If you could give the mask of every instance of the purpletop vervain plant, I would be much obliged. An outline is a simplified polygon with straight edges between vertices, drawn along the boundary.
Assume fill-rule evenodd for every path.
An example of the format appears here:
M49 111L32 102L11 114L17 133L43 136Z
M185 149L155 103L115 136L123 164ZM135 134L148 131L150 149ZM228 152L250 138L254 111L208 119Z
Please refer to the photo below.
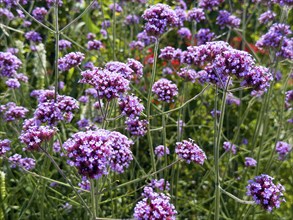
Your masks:
M8 139L1 140L0 138L0 157L4 155L5 155L6 152L10 150L10 147L11 141Z
M199 3L199 7L200 7L207 10L216 10L221 3L225 1L223 0L200 0Z
M256 167L257 163L258 162L254 159L250 157L245 157L245 166L248 167Z
M132 136L136 136L141 137L147 134L147 129L148 121L146 120L139 120L139 118L137 117L135 118L128 118L125 122L127 132L128 130Z
M161 101L163 101L169 103L174 101L174 97L177 96L178 92L178 88L177 88L176 84L172 83L173 82L164 78L161 78L161 79L154 83L153 87L152 88L152 92L153 92L158 96L158 100Z
M58 67L60 71L66 71L72 68L81 64L81 63L85 58L83 53L79 52L72 52L68 54L67 54L63 57L58 59Z
M216 24L218 24L221 29L224 29L225 27L238 28L240 26L241 20L235 16L230 14L228 11L224 10L220 10L217 19Z
M21 60L16 57L16 56L9 52L0 52L0 75L4 77L9 77L13 76L20 67L22 64Z
M189 12L188 10L187 16L187 20L190 21L194 21L199 23L200 22L206 19L204 11L202 8L195 8L191 9Z
M292 147L289 143L282 141L278 141L276 145L276 152L277 152L279 156L279 160L284 160L288 154L289 154L292 149Z
M157 157L160 158L164 156L165 155L165 151L167 155L169 155L170 153L170 152L169 148L164 146L165 145L160 145L156 147L154 152ZM166 152L165 150L166 148Z
M140 116L141 112L144 110L144 106L140 103L141 101L139 98L133 95L126 95L128 96L123 96L118 99L118 104L122 114L128 116L126 117L134 118L138 116Z

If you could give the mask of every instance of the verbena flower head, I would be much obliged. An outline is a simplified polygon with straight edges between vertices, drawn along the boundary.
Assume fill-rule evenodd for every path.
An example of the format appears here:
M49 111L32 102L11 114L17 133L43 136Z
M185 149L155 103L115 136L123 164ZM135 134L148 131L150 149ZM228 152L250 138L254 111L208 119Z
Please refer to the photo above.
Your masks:
M27 150L39 150L39 148L43 142L48 141L53 138L54 135L56 131L56 129L48 126L36 126L32 121L25 121L24 124L24 128L19 138L22 143L26 144L27 148L24 149ZM28 123L33 123L33 124L28 125Z
M28 31L30 32L25 33L25 38L30 41L37 43L39 43L43 40L42 39L41 35L37 32L33 31Z
M82 177L82 181L79 183L78 184L78 185L81 189L88 190L89 192L90 188L90 182L86 177Z
M127 132L128 131L129 131L131 135L140 137L144 136L147 132L147 128L148 122L147 120L139 120L139 118L137 117L135 118L128 118L125 122Z
M118 104L121 111L123 115L125 115L131 118L136 118L134 117L140 116L141 112L144 110L144 106L140 103L141 101L139 98L133 95L126 95L128 96L123 96L118 99Z
M259 18L258 17L258 21L262 24L266 24L271 21L273 21L276 16L276 13L273 12L269 10L261 14Z
M235 16L230 14L228 11L224 10L221 10L220 9L219 14L216 20L216 24L218 24L222 30L223 29L226 27L237 28L240 26L241 20Z
M177 142L176 144L175 153L178 154L179 158L183 159L184 160L189 164L190 162L194 162L198 164L203 165L205 159L207 159L207 158L204 152L198 145L194 143L194 140L190 139L187 141L188 140L184 140L181 142Z
M165 67L164 69L163 67L162 73L166 75L171 75L173 73L173 69L169 67Z
M44 7L36 7L32 12L33 17L38 20L41 21L43 21L48 12Z
M207 42L211 41L215 36L215 34L214 33L210 31L211 30L207 28L205 29L206 28L203 28L199 29L196 35L195 34L197 41L197 45L201 45L206 43Z
M271 176L264 174L259 175L261 176L256 176L253 180L249 180L248 182L248 186L246 187L247 191L247 195L252 197L256 204L258 204L267 211L270 212L275 208L279 208L281 203L281 202L285 202L285 199L283 199L283 191L285 191L285 188L280 184L275 185L273 182L273 178Z
M100 98L105 98L109 100L120 97L120 95L124 93L128 90L129 90L129 80L125 79L121 74L121 73L116 72L112 72L108 70L104 69L95 68L92 70L87 70L81 73L82 77L82 79L78 82L82 83L86 83L92 86L97 90L99 99Z
M293 95L293 90L290 90L286 92L285 95L285 107L286 109L290 109L291 105L292 107Z
M118 13L123 11L122 7L116 2L114 5L114 3L109 5L109 9L114 12L118 12Z
M120 74L123 77L128 80L132 79L134 71L126 64L121 62L115 61L110 61L112 62L108 62L105 66L105 69L109 70L111 72L116 72Z
M189 12L188 10L187 16L187 20L190 21L200 22L206 19L204 11L202 8L195 8L191 9Z
M279 160L284 160L287 155L289 154L292 149L292 147L289 143L281 141L278 141L276 145L276 152L277 152L279 156Z
M164 101L168 103L172 102L175 100L173 99L178 93L178 89L176 85L177 84L171 83L173 82L164 78L163 78L154 83L154 84L152 88L152 92L153 92L157 95L159 100L162 101Z
M5 8L0 8L0 16L3 17L5 17L3 16L7 17L8 20L13 20L15 18L12 12L9 10Z
M123 173L133 159L132 153L130 148L133 144L133 141L129 140L126 136L121 134L121 133L115 131L111 133L109 137L111 141L112 152L110 162L110 168L114 171L118 173Z
M168 46L166 47L161 49L160 52L159 58L166 60L172 60L174 55L175 50L176 49L170 46Z
M145 10L144 14L142 16L147 23L145 25L145 30L148 35L157 37L167 31L168 27L173 27L177 25L179 21L179 20L174 10L171 9L169 5L161 4L160 3L150 7L149 9Z
M143 65L138 61L134 59L130 58L128 58L127 61L126 65L131 69L132 69L134 73L137 77L137 78L141 78L143 75Z
M177 73L178 76L186 80L186 81L195 82L196 78L197 78L197 74L195 70L188 67L183 67L185 68L181 68Z
M2 113L3 115L4 120L9 122L14 121L18 119L24 119L29 111L27 108L21 106L17 106L14 102L10 102L5 105L1 105L0 114Z
M224 142L223 144L223 148L224 148L226 152L233 152L231 153L236 154L237 150L237 146L233 144L230 142Z
M175 217L177 213L173 204L170 203L170 197L166 196L164 193L160 193L154 192L152 187L151 186L147 186L145 187L144 188L144 192L142 193L143 199L137 203L134 209L134 218L139 220L148 219L162 219L175 220Z
M87 46L88 50L101 50L102 47L103 49L103 45L101 41L97 40L90 40L89 42L88 40Z
M8 88L12 89L16 89L20 87L20 83L19 83L18 79L14 78L9 78L11 79L7 79L5 83L6 84Z
M221 3L225 1L223 0L200 0L199 3L199 7L200 7L207 10L216 10Z
M293 5L293 1L291 0L271 0L271 1L280 5L281 6L292 6Z
M0 138L0 157L4 155L6 152L10 150L10 147L11 141L8 139L1 140Z
M72 44L70 41L63 39L59 41L59 50L63 50L71 48Z
M6 77L10 77L15 74L16 74L16 72L20 67L22 64L21 60L19 59L14 55L9 52L0 52L0 76Z
M258 162L254 159L250 157L245 157L245 166L248 167L256 167L257 163Z
M184 23L187 19L187 14L185 10L180 8L176 8L175 11L176 14L178 18L178 26L180 27L184 26Z
M168 155L170 154L170 151L168 147L167 146L165 147L164 145L160 145L156 147L154 152L157 157L160 158L164 156L165 154Z
M82 61L83 61L85 57L83 53L79 52L72 52L68 54L67 54L63 57L58 59L58 66L59 70L64 71L66 71L76 66L80 65Z
M235 97L232 93L228 93L226 100L226 103L229 105L235 104L235 105L239 106L241 102L239 98Z
M190 39L192 35L190 29L186 28L187 27L184 27L180 28L177 32L180 37L184 39Z
M132 15L127 15L124 22L126 25L130 25L139 24L139 17L136 15L130 14Z
M14 155L8 158L8 160L10 163L12 168L14 168L19 167L27 170L31 170L34 169L36 162L33 158L22 158L22 156L18 154L14 154Z

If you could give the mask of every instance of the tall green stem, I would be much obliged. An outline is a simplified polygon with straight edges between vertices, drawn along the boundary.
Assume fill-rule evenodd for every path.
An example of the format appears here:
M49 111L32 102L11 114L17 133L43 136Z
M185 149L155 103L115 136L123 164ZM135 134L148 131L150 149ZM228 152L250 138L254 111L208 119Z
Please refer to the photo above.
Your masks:
M59 32L58 15L58 4L59 3L55 2L54 10L55 18L55 100L56 100L58 92L58 84L59 72L58 68L59 50L59 37L60 33Z
M96 202L95 187L95 181L96 180L92 179L90 181L90 185L91 189L90 187L91 195L92 206L93 220L95 220L97 216L96 206Z
M147 130L147 136L150 154L151 156L151 162L153 171L156 171L155 157L153 147L151 132L150 130L151 128L150 118L151 114L151 105L152 91L152 87L154 83L156 70L156 66L158 53L159 41L160 40L156 39L154 53L154 61L152 69L151 82L150 80L149 87L147 101L147 119L148 123Z

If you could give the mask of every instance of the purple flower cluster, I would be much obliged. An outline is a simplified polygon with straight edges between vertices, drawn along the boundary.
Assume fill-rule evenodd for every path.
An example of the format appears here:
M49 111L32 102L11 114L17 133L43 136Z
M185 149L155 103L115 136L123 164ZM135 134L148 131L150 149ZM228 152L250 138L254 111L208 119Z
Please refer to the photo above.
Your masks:
M278 50L276 54L278 56L282 57L286 59L293 59L293 49L292 51L293 43L293 39L288 37L288 35L292 34L292 32L289 25L278 23L276 23L272 25L267 33L261 36L261 38L256 42L256 46L260 48L272 48Z
M285 105L286 109L291 109L289 108L293 105L289 104L293 101L293 90L290 90L286 92L285 95Z
M199 3L199 7L204 8L202 9L210 10L217 9L219 5L223 2L225 1L223 0L200 0Z
M184 23L187 19L187 14L185 10L180 8L176 8L175 11L176 16L177 14L178 20L178 25L176 26L180 27L184 26Z
M190 29L186 28L187 27L184 27L180 28L177 32L180 37L184 39L190 39L192 35Z
M59 41L59 48L60 50L64 50L70 48L71 48L72 44L70 41L63 39Z
M6 152L10 150L10 145L11 141L7 139L1 140L0 138L0 156L3 156Z
M123 11L122 7L117 3L113 4L111 4L109 5L109 9L114 12L118 12L118 13Z
M0 15L1 17L6 16L8 20L10 20L14 19L14 17L13 13L9 10L5 8L0 8Z
M81 63L84 59L85 58L83 53L79 52L72 52L68 54L67 54L63 57L58 59L58 66L59 70L64 71L66 71L72 68L81 64Z
M8 160L10 163L12 168L14 168L18 167L22 168L26 170L30 170L34 169L36 162L33 158L22 158L22 156L18 154L14 154L14 155L8 158Z
M139 17L136 15L130 14L132 15L128 15L125 19L125 21L124 21L126 25L130 25L139 24Z
M20 83L19 83L18 79L14 78L9 78L11 79L7 79L5 83L8 87L8 88L12 89L16 89L20 87Z
M154 5L150 8L146 10L142 16L147 23L145 25L145 30L148 35L157 37L162 34L166 31L168 27L173 27L177 25L178 25L179 20L174 10L171 9L169 5L162 4L158 4Z
M148 219L158 219L158 220L162 219L175 220L175 217L177 213L173 204L170 203L170 197L167 196L163 193L156 193L152 187L153 185L156 189L157 182L152 181L151 186L148 186L144 187L143 194L142 192L143 199L137 203L134 209L134 218L139 220ZM158 183L162 184L160 179ZM162 182L165 182L164 179Z
M26 33L25 34L25 38L30 41L37 43L41 42L42 41L42 37L41 36L38 32L34 31L30 31Z
M192 8L189 12L188 10L187 16L187 20L190 21L200 22L206 19L204 11L202 8Z
M9 52L0 52L0 75L4 77L10 77L15 74L16 74L16 72L20 67L22 64L21 60L19 60L16 56Z
M134 117L140 116L141 112L144 110L144 106L140 103L141 101L139 98L133 95L126 95L128 96L123 96L118 99L118 104L123 115L125 115L131 118L136 118Z
M279 160L284 160L287 155L289 154L292 149L292 147L289 143L281 141L278 141L276 145L276 152L277 152L279 156Z
M24 119L29 111L29 110L24 107L21 106L17 106L14 102L10 102L5 105L1 105L0 108L0 114L4 114L3 115L4 120L10 122L10 121L14 121L18 119Z
M260 15L260 18L259 16L258 21L262 24L266 24L271 21L273 21L276 16L277 15L273 12L269 10Z
M161 78L161 79L154 83L153 87L152 88L152 92L153 92L158 96L158 100L167 102L168 103L172 102L175 100L173 99L178 93L178 89L176 85L177 84L171 83L173 82L164 78Z
M19 4L24 5L26 5L28 2L28 0L18 0L20 1L16 0L0 0L0 3L2 3L6 6L10 8L13 6L16 6L19 1Z
M166 190L169 191L170 189L170 183L164 179L163 178L159 180L155 179L153 179L150 181L152 182L147 185L154 189L157 189L162 191Z
M288 6L292 6L293 5L293 1L291 0L270 0L273 2L281 5L282 6L286 6L287 5Z
M239 98L235 97L232 93L228 93L226 100L226 103L229 105L235 104L235 105L239 106L241 102Z
M253 180L249 180L248 182L248 186L246 187L247 191L247 195L252 197L256 204L258 204L262 206L266 211L270 212L275 208L279 208L281 203L285 201L286 200L282 198L283 196L283 191L285 191L285 188L280 184L275 185L273 182L273 178L271 176L264 174L259 175L261 176L256 176Z
M124 172L124 169L129 166L130 161L133 159L131 153L130 148L133 143L132 141L128 140L128 138L118 132L111 132L103 129L99 129L94 131L79 132L75 134L63 144L64 149L67 151L68 163L71 166L75 166L78 170L81 175L89 178L93 178L97 179L104 175L108 174L107 170L108 166L114 171L120 173Z
M54 135L56 131L54 128L47 126L37 126L33 119L29 119L31 120L26 120L24 123L22 132L19 138L22 143L26 144L27 148L25 149L30 151L35 150L39 150L39 148L44 141L48 141L53 138Z
M237 146L233 144L230 142L224 142L223 145L223 147L226 152L230 152L230 151L235 155L237 151Z
M121 62L116 61L112 61L107 63L106 62L105 69L111 72L116 72L120 74L123 77L128 80L132 79L134 71L126 64Z
M257 165L257 161L254 159L250 157L245 157L245 166L248 167L255 167Z
M89 192L90 188L90 182L86 177L82 177L82 180L78 185L81 189L88 190Z
M105 98L109 100L114 99L112 98L117 98L122 94L126 92L129 88L129 81L122 76L121 73L116 72L112 72L106 69L95 68L92 70L88 70L81 72L82 78L79 82L82 83L86 83L94 87L98 92L99 99L100 98ZM132 71L130 68L129 69Z
M48 12L44 7L36 7L32 12L33 17L40 21L43 21Z
M136 78L141 78L143 75L143 65L138 61L134 59L130 58L128 58L127 61L127 63L126 63L128 67L134 71L134 74L138 77Z
M166 148L164 145L160 145L156 147L154 152L157 157L160 158L164 156L165 154L169 155L170 153L169 149L166 145Z
M148 122L147 120L139 120L139 118L137 117L135 118L128 118L125 122L127 132L128 131L129 131L131 135L140 137L144 136L147 132L147 128Z
M177 142L176 144L175 153L178 154L179 158L183 159L184 160L189 164L191 162L193 162L203 165L205 159L207 159L207 158L204 152L198 145L194 143L194 140L190 139L187 141L188 140L184 140L181 142Z
M201 45L206 43L207 42L211 41L215 36L215 34L214 33L210 31L210 29L201 28L201 30L200 28L195 36L197 40L197 45Z
M89 42L88 40L87 49L90 50L101 50L102 47L103 49L103 45L101 41L97 40L90 40Z
M220 10L219 13L219 14L216 20L216 24L218 24L222 30L223 29L226 27L237 28L240 26L241 20L235 16L230 14L228 11L224 10Z
M160 52L159 58L166 60L171 60L173 59L174 51L175 53L175 48L171 47L172 46L168 46L166 47L161 49Z
M188 67L183 67L185 68L181 68L177 73L178 76L186 80L186 81L195 82L195 81L198 76L197 72L195 70Z
M48 7L52 7L53 5L57 3L60 8L63 4L63 0L46 0L47 5Z

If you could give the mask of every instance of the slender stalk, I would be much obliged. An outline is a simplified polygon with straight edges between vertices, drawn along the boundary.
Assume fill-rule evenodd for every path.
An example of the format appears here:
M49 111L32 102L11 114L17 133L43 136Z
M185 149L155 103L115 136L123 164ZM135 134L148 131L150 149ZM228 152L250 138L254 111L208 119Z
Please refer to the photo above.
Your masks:
M152 69L151 82L150 80L149 87L147 101L147 119L148 123L147 130L147 137L149 148L150 153L151 157L151 162L153 171L156 171L156 167L155 158L153 147L152 138L150 130L151 128L150 118L151 114L151 105L152 91L152 87L154 83L156 70L157 57L158 55L159 41L160 40L156 39L154 53L154 61Z
M58 91L58 85L59 71L58 67L59 51L59 37L60 35L59 30L58 15L59 11L58 4L56 1L54 5L55 24L55 100L56 102Z
M226 191L222 188L220 186L220 189L223 193L227 195L236 201L242 204L254 205L256 203L253 201L247 201L240 199L232 194Z
M115 49L116 45L116 10L117 4L116 0L114 0L114 4L113 15L113 28L112 26L113 30L112 28L113 34L112 32L113 36L113 46L112 44L113 52L113 60L116 60L116 53Z
M215 138L214 142L215 144L214 148L215 172L215 211L214 220L218 220L220 216L220 202L221 196L220 185L219 164L219 152L221 139L221 135L223 126L224 116L226 103L227 91L229 85L230 79L228 79L225 86L223 93L221 107L221 111L219 121L219 125L217 122L217 116L215 113L215 124L214 122L215 130ZM215 112L217 109L217 94L218 90L216 87L215 104Z
M90 188L91 193L92 209L93 216L93 220L95 220L97 216L96 207L96 203L95 188L95 180L93 179L90 180L90 184L91 190Z

